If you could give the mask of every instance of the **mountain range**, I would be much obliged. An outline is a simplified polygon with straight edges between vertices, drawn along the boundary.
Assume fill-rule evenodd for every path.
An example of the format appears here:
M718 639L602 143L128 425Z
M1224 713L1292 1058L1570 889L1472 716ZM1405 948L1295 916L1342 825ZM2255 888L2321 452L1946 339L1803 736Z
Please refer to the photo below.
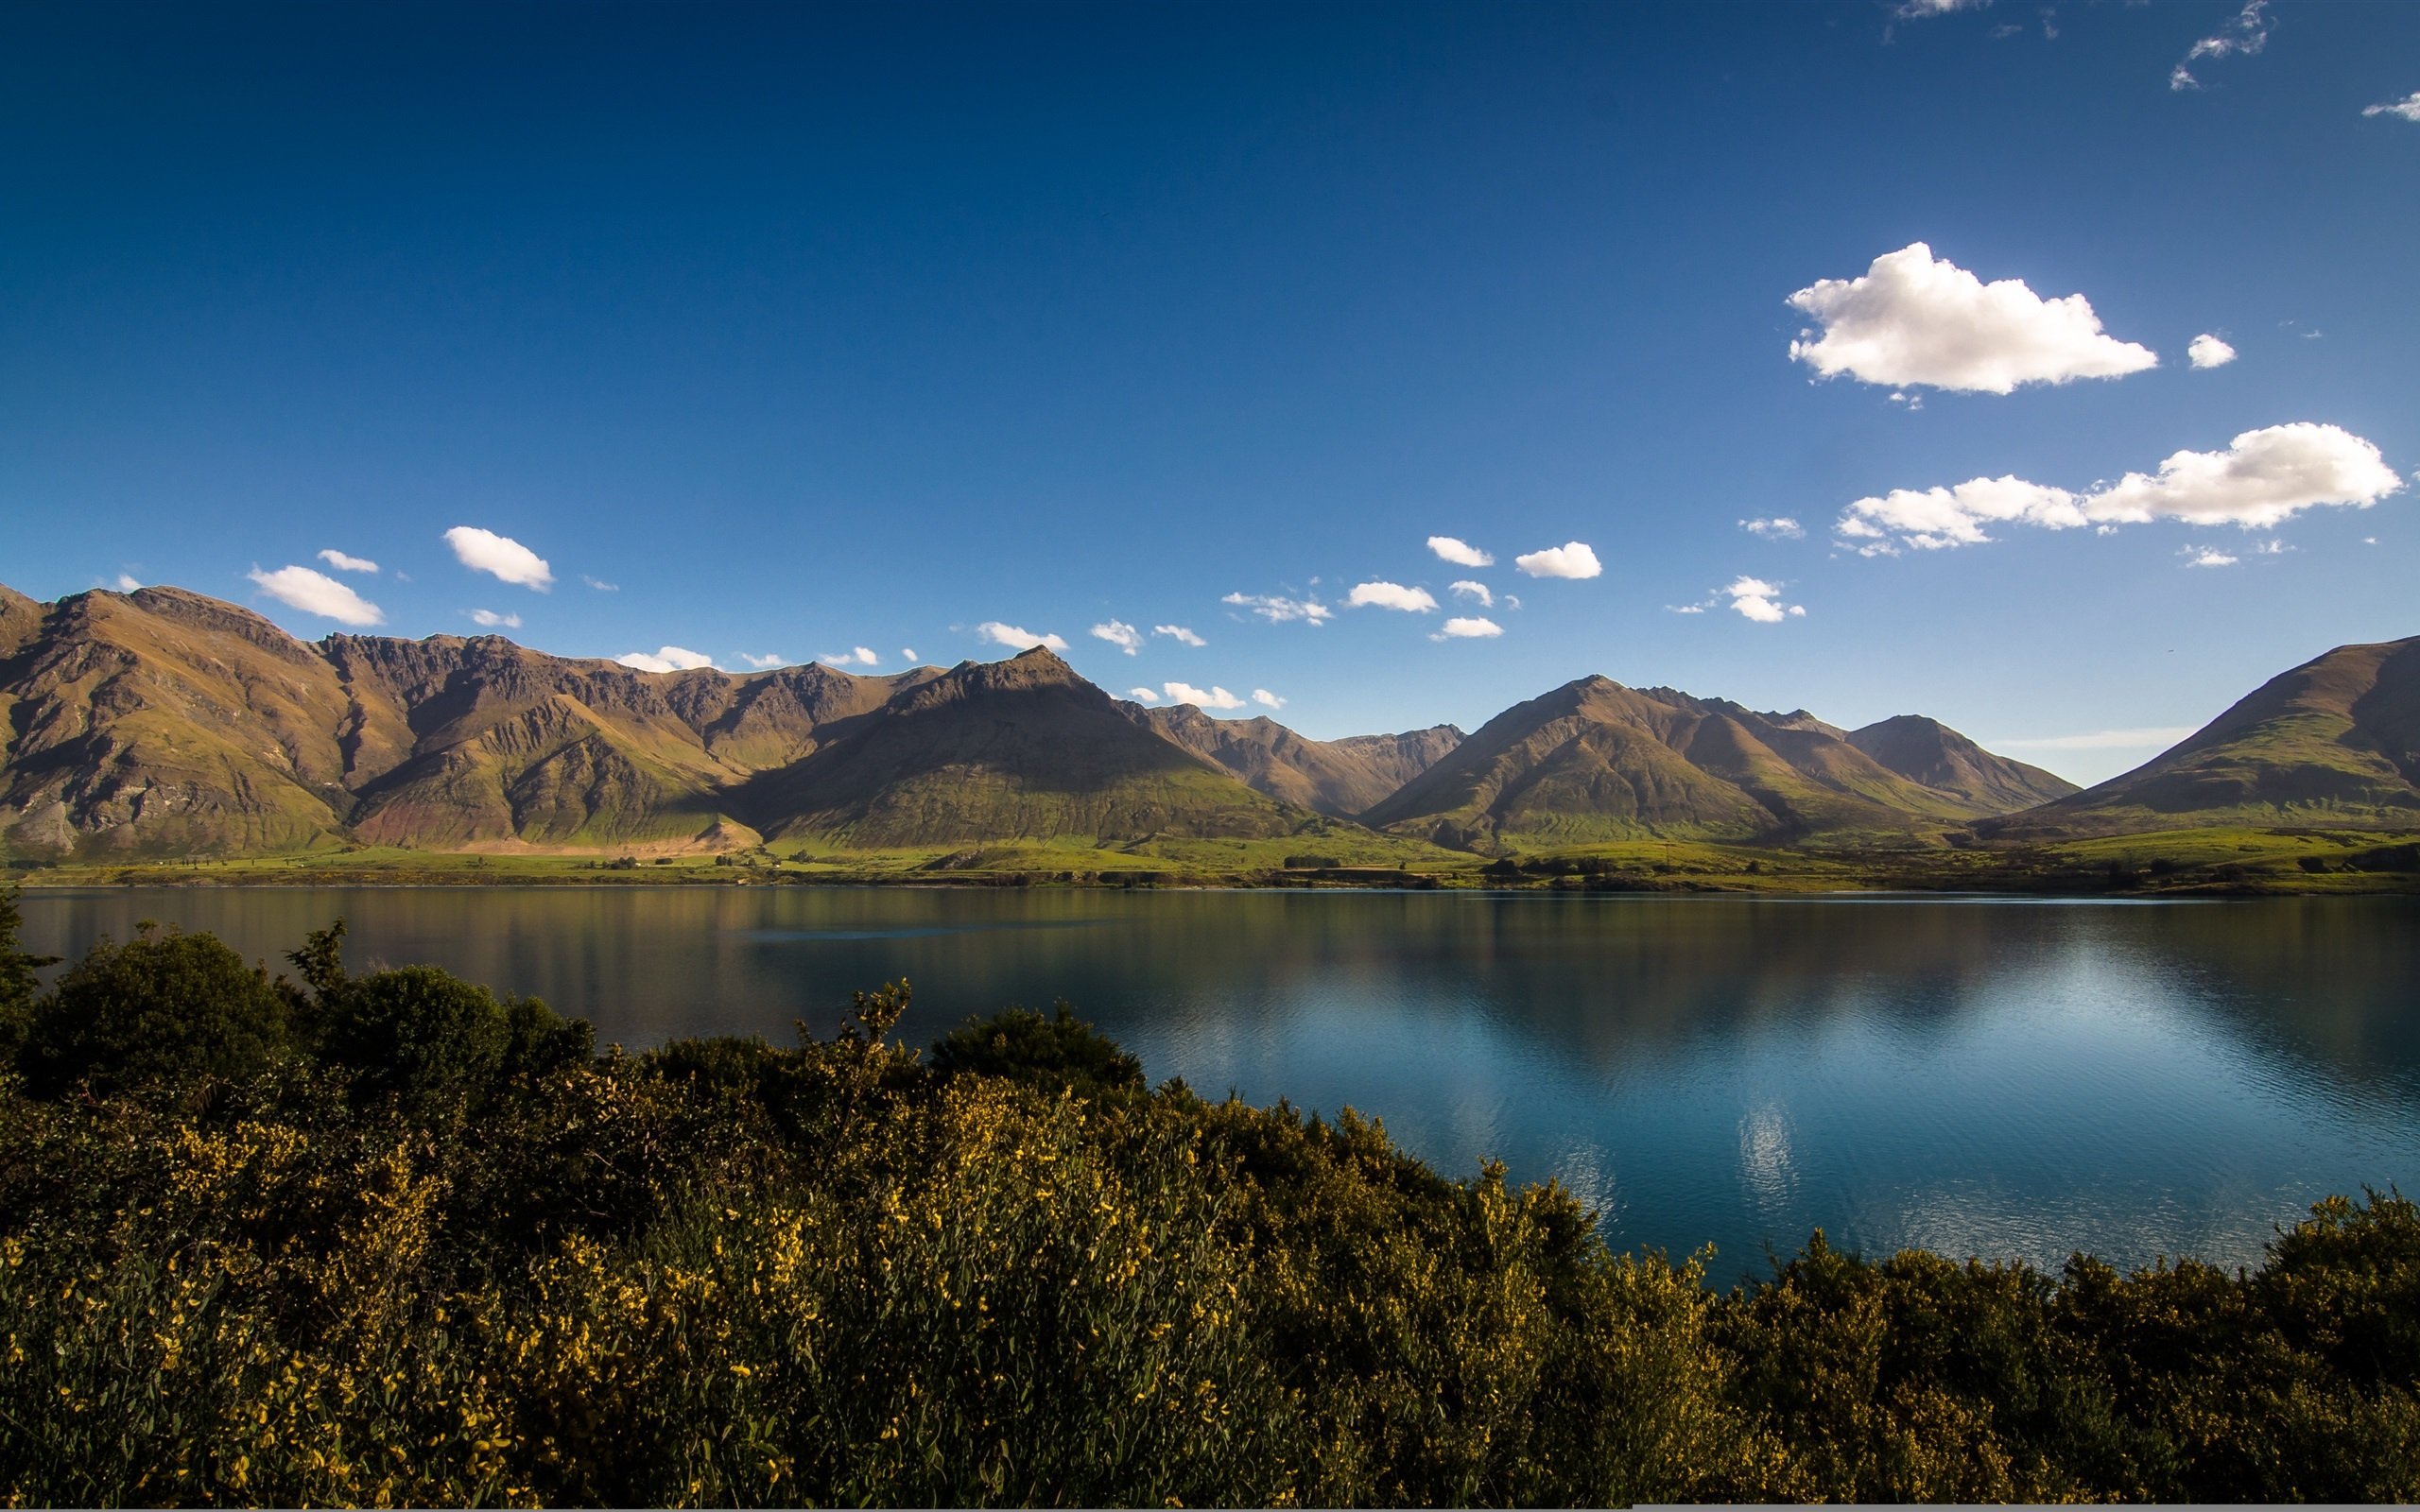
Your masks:
M2341 648L2273 681L2156 762L2090 791L1989 751L1936 721L1908 714L1855 730L1678 692L1585 678L1510 708L1469 736L1452 726L1318 742L1266 718L1217 720L1190 706L1147 708L1111 698L1049 651L870 678L814 663L738 676L707 668L664 673L534 652L497 636L297 640L248 609L163 586L40 602L0 587L0 851L27 859L253 854L354 843L454 850L743 849L766 842L880 850L1012 840L1272 839L1348 826L1480 853L1647 837L1897 845L2308 817L2372 827L2420 822L2420 641Z

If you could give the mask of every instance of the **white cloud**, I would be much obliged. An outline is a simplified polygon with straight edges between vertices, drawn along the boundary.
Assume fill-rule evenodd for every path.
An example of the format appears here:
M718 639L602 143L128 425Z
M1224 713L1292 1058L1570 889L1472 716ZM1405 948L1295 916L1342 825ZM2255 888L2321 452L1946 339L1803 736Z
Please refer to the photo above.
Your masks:
M1206 641L1188 627L1175 625L1160 625L1153 627L1152 634L1172 638L1180 644L1191 647L1201 647L1206 645Z
M1452 564L1478 568L1493 566L1495 559L1492 555L1456 538L1440 535L1427 538L1426 545L1439 558Z
M2239 13L2218 32L2197 41L2171 72L2169 84L2172 92L2201 88L2189 66L2201 60L2257 54L2264 48L2271 25L2264 14L2268 0L2249 0Z
M2370 105L2360 112L2366 118L2383 114L2396 116L2406 121L2420 124L2420 91L2416 91L2404 100Z
M470 618L480 627L520 628L523 622L517 614L502 614L485 609L468 611Z
M1522 607L1522 600L1516 595L1506 594L1501 601L1504 607L1512 610L1519 610Z
M1192 704L1205 710L1235 710L1244 706L1242 700L1220 686L1205 690L1179 681L1169 681L1162 684L1166 696L1172 702Z
M1679 614L1703 614L1706 610L1706 606L1699 604L1675 606L1666 605L1668 611Z
M1377 607L1406 612L1431 612L1437 608L1436 600L1425 590L1380 580L1361 583L1353 588L1346 600L1347 607Z
M1858 550L1873 556L1898 544L1932 550L1985 542L1990 523L2018 523L2056 529L2173 519L2200 524L2232 524L2248 528L2270 528L2303 509L2322 506L2367 507L2404 487L2375 445L2334 425L2295 422L2239 434L2222 453L2177 452L2162 462L2155 475L2131 472L2118 482L2083 494L2006 476L1858 500L1846 508L1835 528L1845 541L1870 542Z
M295 609L354 626L371 626L384 623L383 612L348 586L312 569L292 564L268 573L254 567L247 575L250 580L274 599Z
M1494 638L1502 635L1502 628L1492 621L1483 617L1456 617L1445 620L1439 631L1428 637L1433 640Z
M1129 696L1137 701L1148 704L1157 702L1161 696L1159 693L1146 686L1138 686L1129 690Z
M1482 608L1494 608L1494 594L1484 584L1471 580L1458 580L1449 585L1449 591L1457 595L1476 599Z
M1806 532L1798 522L1789 517L1773 517L1739 521L1739 526L1750 533L1780 539L1802 539Z
M554 579L547 562L516 541L476 527L458 526L447 529L443 537L464 566L539 592L548 591Z
M836 667L854 665L875 666L880 661L879 653L861 645L852 648L849 652L821 656L818 660Z
M2236 565L2239 558L2220 549L2206 546L2183 548L2179 554L2187 558L2185 565L2189 568L2213 568Z
M1548 548L1516 557L1513 564L1523 573L1533 577L1585 579L1597 577L1603 569L1590 545L1574 541L1558 547Z
M1054 652L1064 651L1068 644L1057 634L1049 633L1036 635L1020 627L994 621L982 623L977 627L977 638L1021 651L1046 646Z
M2272 538L2255 549L2255 555L2275 556L2285 554L2294 549L2281 540Z
M1903 0L1893 10L1898 19L1910 20L1925 19L1952 13L1960 10L1979 9L1990 4L1990 0Z
M2221 367L2235 360L2238 354L2231 345L2212 334L2204 333L2193 338L2187 350L2190 366L2195 369L2205 369Z
M1220 602L1248 609L1260 617L1271 623L1284 623L1300 620L1317 627L1332 617L1332 610L1315 598L1300 600L1271 595L1247 595L1240 593L1230 593Z
M665 645L652 655L642 652L626 653L614 659L617 664L638 670L656 673L710 668L715 664L710 658L700 653L671 645Z
M1866 274L1851 280L1823 280L1789 296L1788 303L1813 317L1824 329L1820 339L1793 339L1789 353L1827 378L1845 373L1869 384L2005 394L2025 383L2062 384L2077 378L2119 376L2157 366L2155 352L2105 335L2086 298L2080 293L2045 301L2015 278L1985 284L1973 273L1932 256L1928 244L1918 242L1875 259Z
M758 656L742 653L738 659L756 670L765 670L786 664L787 659L777 654Z
M1266 689L1255 688L1251 695L1253 702L1272 711L1281 710L1288 700Z
M2102 749L2166 748L2196 733L2196 727L2155 728L2108 730L2061 736L1994 740L1990 744L1991 748L2081 749Z
M1136 627L1113 618L1105 623L1093 625L1088 632L1094 637L1114 644L1130 656L1137 655L1145 638Z
M903 648L901 652L903 659L911 665L916 664L918 661L918 654L911 648Z
M124 593L132 593L146 586L130 574L121 572L116 577L115 584L118 591Z
M582 575L581 580L593 590L602 592L619 592L619 584L603 581L592 576Z
M1780 623L1789 616L1804 616L1803 606L1784 606L1779 602L1780 585L1743 576L1717 592L1731 598L1730 608L1754 622L1770 624Z
M318 558L339 570L352 573L374 575L379 572L378 564L372 560L353 557L335 549L323 549L318 553Z

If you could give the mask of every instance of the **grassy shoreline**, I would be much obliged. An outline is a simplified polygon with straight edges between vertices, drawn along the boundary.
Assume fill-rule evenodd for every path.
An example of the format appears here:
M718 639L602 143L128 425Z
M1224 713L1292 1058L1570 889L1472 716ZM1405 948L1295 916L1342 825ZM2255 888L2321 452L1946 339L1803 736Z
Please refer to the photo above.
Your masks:
M1073 841L1004 843L957 850L786 850L647 855L599 852L559 854L352 848L251 857L83 861L0 867L0 882L31 887L339 885L902 885L960 887L1514 890L1626 893L1788 894L1870 890L2095 896L2309 896L2420 893L2420 833L2282 827L2173 831L2020 846L1922 846L1884 851L1654 840L1538 849L1492 858L1401 841L1162 841L1105 849Z

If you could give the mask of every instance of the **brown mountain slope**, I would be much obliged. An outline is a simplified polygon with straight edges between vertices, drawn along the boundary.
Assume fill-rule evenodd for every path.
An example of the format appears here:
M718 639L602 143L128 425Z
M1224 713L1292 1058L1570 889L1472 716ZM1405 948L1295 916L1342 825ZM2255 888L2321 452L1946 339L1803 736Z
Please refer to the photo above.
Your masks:
M548 657L494 637L403 640L338 635L306 645L248 610L164 587L125 595L96 591L46 606L0 589L0 847L30 854L197 854L282 850L350 839L441 846L516 841L596 845L745 835L733 796L753 772L797 762L899 693L938 676L927 668L889 679L855 678L817 664L738 678L708 670L657 676L602 662Z
M2191 827L2289 823L2351 827L2420 825L2420 636L2395 642L2341 646L2265 682L2187 740L2140 767L2070 797L1977 828L1991 835L2029 839Z
M2078 792L2077 785L2040 768L1991 753L1967 737L1935 720L1920 715L1898 715L1846 733L1847 742L1889 770L1935 790L1957 795L1986 810L2008 813L2057 799Z
M1363 818L1373 826L1468 848L1566 844L1650 836L1795 839L1817 835L1907 834L1968 819L1991 809L1967 796L1925 785L1883 765L1850 743L1842 732L1804 712L1766 713L1663 688L1633 690L1599 677L1584 679L1507 711Z
M1460 730L1448 725L1401 735L1358 736L1337 742L1312 741L1265 716L1232 720L1213 719L1191 704L1152 709L1120 700L1115 706L1124 717L1195 754L1260 793L1296 806L1337 817L1352 817L1382 801L1460 740Z
M752 800L761 811L783 815L773 833L869 846L894 847L1069 836L1111 842L1168 835L1261 837L1287 834L1311 816L1259 793L1119 713L1114 701L1047 649L1036 648L997 663L965 662L898 696L853 730L796 765L755 784Z

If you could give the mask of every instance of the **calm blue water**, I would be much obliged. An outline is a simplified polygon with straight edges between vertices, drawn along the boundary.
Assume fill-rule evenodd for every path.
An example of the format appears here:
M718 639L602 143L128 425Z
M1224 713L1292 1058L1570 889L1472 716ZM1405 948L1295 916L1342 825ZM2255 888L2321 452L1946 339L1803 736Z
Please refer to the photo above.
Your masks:
M2078 1248L2130 1265L2164 1253L2249 1264L2273 1231L2324 1194L2394 1183L2420 1192L2420 899L2291 900L2169 903L1869 897L1745 899L1339 893L618 888L105 890L26 894L27 946L69 955L146 918L215 933L272 964L311 928L346 916L354 966L429 961L502 989L537 994L633 1048L693 1033L759 1033L786 1043L795 1019L828 1036L854 989L906 976L916 988L904 1034L926 1042L970 1013L1065 1000L1142 1057L1150 1076L1329 1112L1348 1105L1380 1118L1397 1140L1453 1176L1500 1156L1517 1180L1559 1179L1599 1210L1613 1243L1687 1251L1712 1241L1725 1280L1823 1228L1835 1243L1878 1252L1910 1245L2054 1264Z

